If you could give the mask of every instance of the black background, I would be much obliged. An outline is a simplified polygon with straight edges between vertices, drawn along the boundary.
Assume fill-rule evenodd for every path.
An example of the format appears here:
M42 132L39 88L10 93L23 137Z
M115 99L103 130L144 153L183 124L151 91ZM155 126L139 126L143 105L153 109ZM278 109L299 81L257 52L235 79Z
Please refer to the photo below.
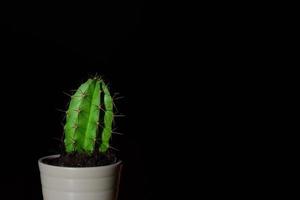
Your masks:
M179 98L171 99L165 97L179 94L180 83L174 84L171 80L180 80L175 76L176 66L173 61L179 58L174 56L172 64L169 58L171 47L176 46L172 41L172 34L164 32L166 24L157 17L155 13L141 1L118 2L104 3L97 5L76 5L76 7L57 5L41 5L38 9L35 5L7 10L2 6L0 43L1 59L0 73L2 114L1 146L1 195L10 197L7 199L27 199L38 200L42 199L37 161L40 157L57 153L59 149L59 139L62 133L63 113L58 110L65 110L69 97L62 92L67 93L76 88L89 77L98 74L103 76L113 92L118 92L123 98L116 102L120 112L127 116L116 121L117 131L124 133L124 136L114 136L113 141L114 147L120 149L120 155L124 163L124 167L120 195L120 199L156 199L160 192L165 190L166 178L171 174L170 165L164 164L175 161L167 154L179 155L180 151L171 148L176 144L164 139L171 135L176 138L175 132L167 130L175 124L167 120L172 117L168 109L170 104L179 106Z
M89 77L97 73L103 76L113 92L118 92L123 98L116 102L120 112L127 116L116 121L117 130L126 135L113 137L113 146L120 149L120 157L125 162L121 185L120 200L169 199L173 196L180 199L180 192L184 195L181 199L195 199L191 195L196 192L198 196L236 194L236 187L244 187L240 180L247 180L248 171L242 169L249 164L240 161L248 154L243 152L249 138L248 133L256 122L251 115L260 96L254 94L253 85L259 81L263 74L257 61L264 53L258 42L261 37L261 29L251 22L253 14L251 10L248 14L244 8L236 10L232 7L233 13L220 4L209 7L203 5L199 7L190 5L184 9L180 3L176 9L170 4L133 1L107 2L94 5L85 3L68 5L52 4L27 5L20 8L1 6L0 55L0 111L1 195L14 199L27 199L38 200L42 199L37 161L40 157L57 153L59 149L58 139L62 136L62 120L64 114L58 110L65 110L69 97L62 92L67 93L76 88ZM237 174L238 180L232 177Z

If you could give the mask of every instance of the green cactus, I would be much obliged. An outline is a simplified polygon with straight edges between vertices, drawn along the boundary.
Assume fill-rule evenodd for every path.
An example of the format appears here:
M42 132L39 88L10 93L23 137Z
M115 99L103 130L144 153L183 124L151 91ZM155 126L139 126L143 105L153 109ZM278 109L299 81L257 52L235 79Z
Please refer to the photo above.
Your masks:
M75 94L71 96L71 100L66 114L66 122L64 127L65 137L64 141L65 147L67 153L72 153L74 152L92 154L96 150L95 147L98 141L99 147L99 151L104 153L108 150L109 146L109 142L111 137L112 132L113 112L113 101L109 91L103 80L97 78L89 79L79 87ZM104 112L103 122L100 122L100 114ZM102 135L99 134L99 127L102 127ZM102 101L104 106L101 105Z

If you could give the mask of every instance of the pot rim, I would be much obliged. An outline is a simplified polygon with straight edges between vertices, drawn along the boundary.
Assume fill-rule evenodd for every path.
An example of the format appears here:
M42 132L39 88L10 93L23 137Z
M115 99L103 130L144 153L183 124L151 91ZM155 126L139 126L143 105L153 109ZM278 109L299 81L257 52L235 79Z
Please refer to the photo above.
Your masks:
M45 160L43 159L52 158L56 158L60 156L60 154L54 154L56 155L52 155L41 157L38 161L39 164L42 165L53 168L60 169L64 168L65 169L71 169L82 170L87 169L104 168L109 168L122 164L122 161L120 160L115 163L114 163L107 165L91 167L68 167L60 166L50 165L41 161Z

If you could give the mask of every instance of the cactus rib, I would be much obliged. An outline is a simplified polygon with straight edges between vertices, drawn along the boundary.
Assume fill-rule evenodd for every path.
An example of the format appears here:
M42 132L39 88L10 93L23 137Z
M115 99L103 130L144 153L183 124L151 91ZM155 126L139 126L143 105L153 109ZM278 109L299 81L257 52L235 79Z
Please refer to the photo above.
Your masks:
M89 79L86 83L82 84L72 97L67 114L65 128L65 140L66 152L70 153L75 151L82 152L92 153L94 149L94 144L97 132L98 126L99 117L100 113L98 107L100 104L100 80L94 79Z
M104 84L102 84L102 88L104 93L104 104L105 108L104 121L104 125L102 133L101 143L100 148L100 152L105 152L108 150L109 146L109 142L111 137L112 131L113 113L113 101L109 91L106 85Z

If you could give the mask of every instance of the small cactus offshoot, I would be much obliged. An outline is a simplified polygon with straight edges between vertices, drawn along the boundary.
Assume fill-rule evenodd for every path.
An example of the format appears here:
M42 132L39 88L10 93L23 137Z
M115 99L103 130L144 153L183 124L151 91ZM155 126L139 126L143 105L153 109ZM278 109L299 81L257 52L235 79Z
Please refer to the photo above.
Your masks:
M94 79L89 79L79 87L77 91L71 96L71 100L66 115L66 122L64 128L65 137L64 139L65 149L67 153L71 153L75 152L82 153L91 154L96 151L103 153L107 152L110 146L109 144L112 132L112 126L114 114L114 106L112 97L104 81L99 78L92 78Z

